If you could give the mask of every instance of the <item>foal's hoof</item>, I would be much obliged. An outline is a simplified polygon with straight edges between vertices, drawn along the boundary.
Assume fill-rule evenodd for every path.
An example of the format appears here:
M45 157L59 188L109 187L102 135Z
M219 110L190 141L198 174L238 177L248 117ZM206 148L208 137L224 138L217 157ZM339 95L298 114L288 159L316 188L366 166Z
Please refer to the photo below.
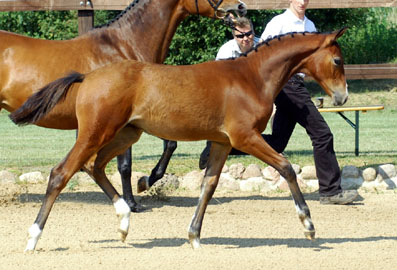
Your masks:
M306 238L312 241L315 241L315 232L314 230L312 231L305 231L304 234Z
M189 241L193 249L196 250L201 249L200 238L198 237L194 234L189 233Z
M128 232L120 229L118 229L118 233L120 238L122 242L125 242L125 240L128 234Z
M144 176L142 177L138 180L137 187L137 192L140 193L144 191L149 190L150 186L149 185L149 178L148 176Z

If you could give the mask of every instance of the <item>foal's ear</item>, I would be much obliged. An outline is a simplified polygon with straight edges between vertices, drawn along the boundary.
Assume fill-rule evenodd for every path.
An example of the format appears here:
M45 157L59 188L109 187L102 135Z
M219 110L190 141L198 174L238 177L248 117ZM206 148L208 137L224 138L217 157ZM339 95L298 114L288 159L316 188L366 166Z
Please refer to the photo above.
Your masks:
M342 36L348 28L349 27L344 27L339 30L332 32L336 34L335 36L335 40Z
M326 38L325 41L324 45L326 46L331 45L335 42L336 42L337 39L344 34L344 33L348 28L349 27L344 27L339 30L331 32Z

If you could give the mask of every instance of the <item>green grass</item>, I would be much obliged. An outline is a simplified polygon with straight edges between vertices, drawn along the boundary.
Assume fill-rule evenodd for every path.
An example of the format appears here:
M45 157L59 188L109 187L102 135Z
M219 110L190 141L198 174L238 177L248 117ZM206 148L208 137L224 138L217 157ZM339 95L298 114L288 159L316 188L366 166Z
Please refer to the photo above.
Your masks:
M349 89L350 93L348 105L364 105L381 104L385 105L385 110L360 113L360 156L356 157L354 153L354 131L337 113L322 113L333 133L335 149L340 166L353 165L363 168L380 164L390 163L397 164L397 80L373 80L371 81L349 81ZM2 110L0 114L0 170L6 169L18 174L36 170L48 174L50 169L63 159L71 148L75 140L75 131L67 131L47 129L34 126L16 127L8 118L8 112ZM155 137L144 134L138 143L133 146L133 170L149 173L161 156L163 145L161 140ZM182 175L190 171L198 169L198 158L206 142L179 142L167 172ZM291 162L302 166L313 164L311 141L302 128L297 126L285 152ZM264 166L259 160L249 156L232 156L228 158L227 165L240 162L246 165L254 163ZM307 83L314 96L324 96L324 94L315 83ZM116 163L114 159L108 166L107 171L111 173L116 171ZM346 116L353 120L354 112L346 112ZM330 98L325 98L325 106L329 106Z

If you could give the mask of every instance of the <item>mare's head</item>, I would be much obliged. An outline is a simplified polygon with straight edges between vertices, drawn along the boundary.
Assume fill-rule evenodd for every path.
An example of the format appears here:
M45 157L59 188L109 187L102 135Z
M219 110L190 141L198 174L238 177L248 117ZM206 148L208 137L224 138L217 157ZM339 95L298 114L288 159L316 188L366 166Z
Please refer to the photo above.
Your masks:
M325 35L325 38L317 51L308 57L303 72L313 77L318 82L328 95L332 97L334 106L342 105L347 101L348 95L347 85L344 70L344 63L341 50L336 40L345 32L347 28L342 29Z
M227 19L231 13L239 17L245 15L247 11L246 6L242 1L238 0L180 0L179 2L183 3L185 9L191 14L199 14L203 16L219 18L220 19Z

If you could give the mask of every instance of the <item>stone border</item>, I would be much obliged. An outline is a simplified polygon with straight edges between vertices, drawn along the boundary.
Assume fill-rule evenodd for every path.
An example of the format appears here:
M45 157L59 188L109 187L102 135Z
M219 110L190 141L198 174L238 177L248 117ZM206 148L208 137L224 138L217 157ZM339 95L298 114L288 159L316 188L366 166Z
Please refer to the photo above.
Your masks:
M217 189L236 191L245 191L250 192L255 191L260 192L289 191L288 185L286 181L276 170L269 166L262 169L259 165L251 164L246 167L239 163L230 165L230 167L224 166ZM358 189L371 191L388 190L392 190L397 188L397 170L395 165L391 164L384 164L375 168L371 167L361 170L354 166L345 166L342 170L342 188L347 189ZM156 183L154 187L158 189L166 187L179 188L190 190L198 190L201 184L204 171L192 171L180 177L172 174L166 174L161 180ZM294 171L296 172L299 185L303 191L309 191L313 192L318 190L318 181L314 166L305 166L301 168L299 165L293 164ZM44 183L46 180L41 172L32 172L23 174L18 176L8 171L4 170L0 172L0 184L18 184L22 183L29 184ZM78 173L72 178L76 184L81 185L94 182L86 173ZM120 176L118 172L110 177L111 182L120 184ZM133 184L144 174L139 172L133 172Z

